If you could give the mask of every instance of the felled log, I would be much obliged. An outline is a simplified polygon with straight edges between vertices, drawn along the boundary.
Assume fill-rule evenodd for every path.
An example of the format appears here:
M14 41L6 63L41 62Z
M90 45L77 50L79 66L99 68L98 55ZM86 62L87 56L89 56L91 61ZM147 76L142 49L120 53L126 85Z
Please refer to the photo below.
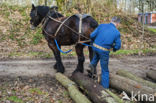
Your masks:
M149 81L143 79L139 77L138 77L135 75L125 70L118 70L117 73L118 75L123 76L138 82L139 83L140 83L145 86L151 87L151 88L155 89L156 92L156 84ZM156 74L155 73L155 75L156 75Z
M131 95L135 96L136 100L138 96L138 99L142 99L139 101L146 101L144 102L149 103L151 102L147 100L152 99L156 100L155 93L156 95L156 91L153 89L147 86L142 85L142 84L130 79L114 74L110 74L110 87L116 89L120 91L123 91L127 93L127 94L133 96ZM147 99L145 96L143 97L141 97L142 95L147 95ZM133 97L132 99L134 99Z
M77 103L91 103L91 101L87 99L87 97L80 92L76 86L76 84L72 81L62 74L60 73L56 73L55 76L56 80L57 80L67 89L68 89L69 94L72 99Z
M100 84L93 82L95 81L90 78L86 76L81 73L77 72L78 73L74 73L72 76L73 81L75 81L80 87L88 96L94 103L126 103L122 101L124 100L122 100L117 96L115 94L111 93L111 91L104 89Z
M156 82L156 70L149 70L146 74L148 78L149 78Z

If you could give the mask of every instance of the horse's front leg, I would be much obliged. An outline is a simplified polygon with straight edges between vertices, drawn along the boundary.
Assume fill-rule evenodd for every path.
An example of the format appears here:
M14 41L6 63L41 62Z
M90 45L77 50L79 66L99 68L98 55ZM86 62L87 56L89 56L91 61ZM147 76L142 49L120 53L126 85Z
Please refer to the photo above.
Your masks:
M83 50L84 46L80 44L76 45L75 49L76 47L76 53L78 57L78 64L76 70L73 72L78 72L78 71L83 73L84 69L83 65L85 60L84 53L83 55Z
M58 72L64 73L65 69L64 68L60 54L60 53L55 44L53 43L48 43L48 45L52 50L55 57L56 63L54 66L54 67L57 71Z

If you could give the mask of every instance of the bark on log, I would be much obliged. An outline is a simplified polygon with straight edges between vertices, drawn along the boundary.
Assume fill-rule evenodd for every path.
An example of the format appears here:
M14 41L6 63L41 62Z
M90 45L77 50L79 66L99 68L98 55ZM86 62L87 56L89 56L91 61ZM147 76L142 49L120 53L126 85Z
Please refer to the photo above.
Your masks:
M140 83L145 86L146 86L153 88L156 92L156 84L149 81L143 79L139 77L138 77L135 75L125 70L118 70L117 73L118 75L123 76L138 82L139 83ZM156 75L156 74L155 73L155 75Z
M89 78L81 73L77 72L78 73L74 73L72 76L72 78L80 87L88 96L94 103L126 103L117 96L110 91L105 89L99 84L94 82L94 80L93 80L90 78Z
M156 70L149 70L146 74L148 78L149 78L156 82Z
M149 87L145 86L142 85L142 84L130 79L126 78L123 77L118 75L112 74L110 74L110 87L121 91L125 91L127 94L132 96L132 94L133 93L134 95L133 96L136 95L138 95L136 96L134 97L138 97L137 96L140 98L137 99L141 98L142 100L142 97L140 97L141 96L145 94L146 96L147 94L147 99L144 95L143 100L144 101L147 103L150 103L150 101L146 101L146 99L148 100L152 98L153 99L154 97L155 102L151 102L154 103L156 102L156 97L154 96L156 93L156 91L153 89Z
M56 80L57 80L66 88L67 88L70 95L73 100L77 103L91 103L91 101L87 99L87 97L80 92L76 86L76 84L72 81L62 74L60 73L56 73L55 76Z

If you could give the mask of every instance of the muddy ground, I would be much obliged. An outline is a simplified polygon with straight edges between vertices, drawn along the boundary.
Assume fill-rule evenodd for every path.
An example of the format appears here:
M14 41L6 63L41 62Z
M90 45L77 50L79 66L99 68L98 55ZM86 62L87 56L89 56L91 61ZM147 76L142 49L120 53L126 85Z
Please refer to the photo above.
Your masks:
M28 59L21 59L19 60L0 60L0 103L73 103L73 102L69 97L69 95L67 91L55 80L54 75L56 71L53 68L55 61L54 59ZM156 71L156 56L143 56L145 57L129 56L131 57L110 58L109 69L110 67L110 72L114 73L119 69L124 69L134 73L138 76L145 78L146 76L146 72L150 69L155 69ZM74 70L76 68L77 60L76 58L63 58L63 62L65 66L66 70L65 75L70 76L71 74ZM86 59L85 64L85 73L88 68L89 60L90 59ZM98 64L98 73L100 73L100 67Z

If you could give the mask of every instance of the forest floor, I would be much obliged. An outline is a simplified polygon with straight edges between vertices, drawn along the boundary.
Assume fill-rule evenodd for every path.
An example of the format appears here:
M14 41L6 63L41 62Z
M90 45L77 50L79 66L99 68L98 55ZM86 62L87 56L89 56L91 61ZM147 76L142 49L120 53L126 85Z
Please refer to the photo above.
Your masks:
M34 103L38 103L42 102L47 103L73 103L73 102L69 97L69 95L65 88L63 87L55 80L54 75L56 72L53 68L55 61L54 59L18 59L14 60L1 60L0 63L0 85L1 83L0 90L0 102L3 103L27 103L25 102ZM115 73L118 69L124 69L133 73L143 78L146 77L146 72L150 69L155 69L156 71L156 56L145 56L141 57L137 56L131 56L127 57L111 58L110 59L109 67L111 72ZM77 62L77 58L71 57L73 58L63 58L63 62L66 69L65 75L70 76L76 67ZM85 67L85 75L88 68L89 60L90 59L86 59L84 67ZM100 67L98 63L98 75L100 72Z

